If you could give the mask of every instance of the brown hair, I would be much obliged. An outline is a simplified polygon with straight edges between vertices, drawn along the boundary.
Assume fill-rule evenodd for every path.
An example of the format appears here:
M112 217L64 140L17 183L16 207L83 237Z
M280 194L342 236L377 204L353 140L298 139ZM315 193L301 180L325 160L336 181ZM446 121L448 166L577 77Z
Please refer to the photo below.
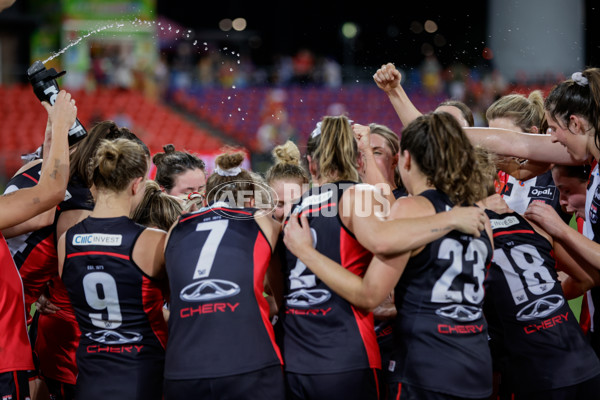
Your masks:
M154 180L147 180L143 199L133 212L131 217L135 222L148 227L156 227L163 230L168 231L173 224L182 213L182 206L179 201L173 197L161 191L160 186Z
M357 144L351 127L348 118L344 116L327 116L323 118L321 128L321 134L316 137L314 142L315 148L312 156L318 167L318 178L324 177L327 181L340 180L344 180L359 181L359 175L356 166L358 151Z
M553 119L564 124L569 128L569 120L571 115L578 115L584 117L591 125L595 131L595 146L600 149L600 68L589 68L581 72L582 77L586 79L587 83L583 84L583 82L577 83L572 78L562 82L554 87L546 99L544 104L545 108Z
M92 168L91 179L98 189L106 189L119 192L125 189L133 179L146 176L148 168L148 158L143 148L140 144L128 139L117 139L115 140L103 140L100 144L92 163Z
M496 155L485 148L481 146L475 146L475 156L482 176L483 196L485 197L490 196L496 193L495 182L498 176L498 171L496 165Z
M267 170L265 178L266 182L270 185L275 181L280 179L287 180L298 180L302 183L308 183L310 179L308 172L300 164L301 158L299 149L293 142L288 140L285 144L275 147L272 152L275 163Z
M223 201L226 194L226 200L232 200L232 196L236 206L241 207L245 205L238 203L238 193L243 192L250 192L254 193L255 187L254 179L247 170L241 169L240 173L234 176L222 176L217 172L213 172L207 181L206 190L206 199L209 204L215 201ZM224 170L229 170L241 166L245 156L243 152L237 152L233 153L225 153L217 156L215 162L219 169Z
M205 162L193 154L183 151L176 151L173 144L168 144L163 147L164 152L155 154L152 159L157 168L156 170L155 181L168 192L171 191L175 184L176 177L181 174L189 170L199 169L205 172Z
M448 195L451 201L457 205L472 204L485 197L484 193L483 176L478 163L473 146L454 117L446 112L435 112L420 116L403 129L401 140L401 152L407 150L410 154L422 173L426 176L429 184Z
M467 123L469 127L474 127L475 123L474 124L474 119L472 111L466 104L460 101L454 100L446 100L438 105L438 107L443 106L449 106L454 107L460 110Z
M552 167L552 171L559 170L561 174L567 177L571 177L576 178L582 182L588 182L590 174L591 167L589 164L583 165L566 165L554 164Z
M69 180L78 179L88 188L92 186L91 175L92 162L102 140L113 140L121 138L132 140L141 145L146 155L150 157L150 152L147 146L134 134L129 129L118 127L113 121L107 120L96 124L88 133L77 145L70 157L70 171Z
M486 117L488 121L499 118L508 118L524 132L531 132L532 127L537 127L542 134L546 131L547 125L545 118L544 105L544 99L540 90L536 90L531 92L527 98L520 94L512 94L506 95L495 101L486 111Z

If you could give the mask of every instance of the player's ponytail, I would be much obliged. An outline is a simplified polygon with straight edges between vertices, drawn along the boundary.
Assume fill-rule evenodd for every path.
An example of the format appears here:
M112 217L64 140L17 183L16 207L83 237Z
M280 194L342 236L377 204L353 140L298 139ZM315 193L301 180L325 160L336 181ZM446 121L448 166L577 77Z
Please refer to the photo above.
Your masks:
M143 177L147 174L148 164L148 159L143 147L140 144L128 139L117 139L115 140L103 140L100 144L92 163L91 179L98 189L107 189L119 192L125 189L134 178Z

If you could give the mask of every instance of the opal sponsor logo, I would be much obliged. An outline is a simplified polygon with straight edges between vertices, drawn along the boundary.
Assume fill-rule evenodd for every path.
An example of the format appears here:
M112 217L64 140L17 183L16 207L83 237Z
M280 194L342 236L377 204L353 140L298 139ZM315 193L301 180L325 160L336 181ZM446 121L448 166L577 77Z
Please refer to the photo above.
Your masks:
M72 244L76 246L94 245L95 246L120 246L122 241L122 235L91 233L93 234L77 234L73 236Z
M554 186L542 187L534 186L530 188L529 193L529 197L532 198L541 198L551 200L554 198L556 189Z

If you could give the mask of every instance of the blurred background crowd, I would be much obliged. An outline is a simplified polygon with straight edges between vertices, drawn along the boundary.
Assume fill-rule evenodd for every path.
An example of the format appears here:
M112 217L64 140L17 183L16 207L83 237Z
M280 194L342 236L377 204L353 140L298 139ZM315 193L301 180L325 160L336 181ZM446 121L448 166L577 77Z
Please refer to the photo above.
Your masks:
M381 64L393 61L401 70L405 89L417 107L425 113L447 98L463 101L473 110L477 126L486 126L485 111L494 100L510 92L528 93L534 89L548 90L567 75L598 60L598 29L589 23L599 12L593 1L465 1L461 6L434 1L419 5L394 5L384 12L361 8L352 9L340 1L285 4L270 1L260 4L238 1L208 6L177 0L62 0L58 6L51 0L20 0L0 14L0 125L4 128L0 140L0 181L6 181L22 163L19 154L33 151L41 144L46 116L29 86L24 72L34 60L45 61L46 67L68 72L58 83L72 92L79 105L79 119L88 128L105 118L132 129L155 153L168 143L200 155L211 169L213 156L224 145L242 146L250 155L253 170L262 171L269 165L271 148L291 138L301 147L321 116L345 114L358 123L382 123L400 134L402 125L371 77ZM66 47L65 53L50 57Z

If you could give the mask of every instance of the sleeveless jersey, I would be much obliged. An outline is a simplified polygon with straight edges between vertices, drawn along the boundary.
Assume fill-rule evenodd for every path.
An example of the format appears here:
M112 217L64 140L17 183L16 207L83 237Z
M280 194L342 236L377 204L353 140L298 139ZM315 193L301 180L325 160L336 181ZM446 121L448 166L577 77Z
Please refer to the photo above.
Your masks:
M139 236L145 228L126 217L100 218L89 217L68 230L65 239L66 248L62 279L66 287L74 309L81 334L77 355L77 364L79 371L77 379L77 398L99 398L162 399L162 379L166 338L166 325L162 313L163 297L159 283L144 273L132 259L133 248Z
M382 369L385 371L388 367L389 359L394 347L393 338L393 319L380 320L375 317L375 330L382 360ZM395 188L392 192L396 200L397 199L408 195L405 188Z
M69 183L64 201L58 205L53 224L33 232L26 241L25 249L15 255L15 261L23 279L26 303L29 306L36 301L46 288L46 284L57 276L56 231L57 222L62 212L69 210L93 210L92 198L89 189L76 182ZM56 315L65 319L71 319L75 324L75 320L66 291L60 282L54 281L58 284L49 286L49 300L61 309Z
M600 362L585 338L564 296L555 268L556 264L550 242L536 232L530 224L518 213L498 214L486 209L492 225L495 247L493 260L484 284L486 291L486 313L493 312L497 317L487 319L491 331L500 332L508 357L508 367L503 372L503 383L507 382L516 393L549 390L574 385L600 374Z
M11 178L7 184L4 194L8 194L24 188L28 188L37 185L40 177L42 164L41 162L34 165L26 170ZM31 233L26 233L6 240L12 256L19 251L23 251L26 247L25 242Z
M504 183L500 193L510 208L519 214L523 214L531 202L536 201L541 201L552 206L562 218L568 223L572 215L564 213L559 203L559 192L554 183L550 170L526 181L518 180L502 171L499 174L499 179Z
M600 222L599 220L600 214L599 210L600 206L600 171L596 161L591 172L588 184L586 196L586 219L583 226L583 235L597 243L600 243ZM600 312L595 308L600 307L600 287L594 287L587 292L587 303L590 316L590 332L594 335L600 335L598 331L600 326ZM600 354L600 349L595 350ZM597 341L593 341L595 344Z
M58 269L56 247L56 229L59 218L63 211L72 210L93 210L93 204L90 191L75 179L68 184L65 200L58 205L53 224L35 232L28 238L26 250L16 256L24 282L26 303L28 305L37 300L40 294L47 290L47 299L61 309L55 313L40 315L38 323L38 337L35 344L35 351L39 359L40 370L43 376L62 382L74 385L77 377L76 350L78 346L80 333L72 306L62 280L58 275Z
M302 374L321 374L338 373L369 368L381 368L381 360L374 329L373 315L356 308L333 291L287 249L283 269L284 276L285 298L281 313L283 350L286 371ZM309 221L314 243L318 251L357 275L363 276L372 257L371 253L358 242L353 234L343 225L338 213L338 205L345 190L356 183L350 182L340 182L313 188L305 193L294 207L292 212L306 215Z
M271 246L254 219L254 213L258 210L251 208L230 208L224 203L215 203L210 207L204 208L196 212L183 215L171 232L165 252L165 256L171 296L169 326L169 341L167 347L165 374L166 379L189 379L212 378L248 373L271 366L282 364L281 355L275 341L273 328L269 318L269 306L263 294L263 282L272 254Z
M3 310L0 314L0 345L0 373L11 371L28 370L34 370L30 341L27 334L26 317L22 283L17 269L14 263L7 245L0 232L0 310Z
M397 351L393 358L397 365L391 380L428 390L465 398L484 398L492 393L492 363L488 341L487 325L482 310L484 291L483 285L486 269L492 257L491 241L485 230L478 239L453 230L445 236L430 243L418 254L410 258L395 291L395 301L398 314L393 328ZM437 213L451 209L453 205L443 191L429 190L419 194L431 202Z

